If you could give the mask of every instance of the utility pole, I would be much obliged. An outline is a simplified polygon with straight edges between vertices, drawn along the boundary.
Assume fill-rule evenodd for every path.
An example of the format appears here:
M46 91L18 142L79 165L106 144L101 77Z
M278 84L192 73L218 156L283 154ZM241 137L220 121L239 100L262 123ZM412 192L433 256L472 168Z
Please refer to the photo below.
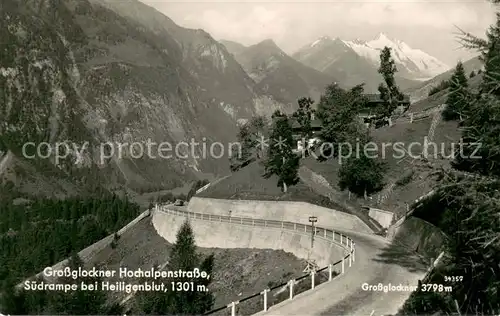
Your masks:
M317 221L317 217L313 216L310 216L309 218L309 222L311 222L312 227L311 244L311 251L312 251L314 243L315 227L315 225L314 225Z
M304 271L305 273L309 273L313 271L316 271L318 267L314 260L311 259L311 256L314 244L315 228L315 224L318 220L316 216L311 216L309 217L309 221L311 224L312 231L311 234L311 247L308 256L307 265Z
M283 181L283 192L286 193L287 191L287 183L286 185L285 181ZM282 169L284 168L286 161L285 157L283 155L282 160Z

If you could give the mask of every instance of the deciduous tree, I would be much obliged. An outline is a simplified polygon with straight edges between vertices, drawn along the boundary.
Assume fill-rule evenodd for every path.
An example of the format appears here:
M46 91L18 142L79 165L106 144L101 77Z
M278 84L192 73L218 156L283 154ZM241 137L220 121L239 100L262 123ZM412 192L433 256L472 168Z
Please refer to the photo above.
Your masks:
M359 112L367 103L367 99L363 95L363 85L359 85L349 90L345 90L334 84L327 87L326 91L321 97L318 105L317 116L322 122L322 128L319 135L322 142L332 144L321 148L320 160L327 159L324 157L335 157L339 152L331 152L332 148L338 148L339 144L346 143L354 144L357 138L365 136L367 131L357 116Z
M230 167L233 172L238 170L246 166L252 162L263 158L263 152L260 143L264 137L268 136L267 128L268 124L265 118L258 116L240 126L237 138L241 150L238 152L233 152L237 147L231 148Z
M295 118L300 128L300 138L304 148L307 149L308 145L308 141L312 138L312 121L315 111L312 107L314 101L310 98L305 98L305 97L298 100L299 108L293 114L293 118Z
M293 138L293 132L287 116L278 111L273 114L273 124L269 144L267 159L264 164L265 166L265 172L264 176L268 178L275 174L278 178L278 186L282 187L283 192L287 192L288 186L297 184L298 180L299 156L292 151L295 147L295 142Z
M366 156L363 152L359 156L353 155L343 162L340 170L339 171L339 185L342 190L346 189L360 196L364 196L365 199L369 193L370 194L383 188L384 182L384 175L386 167L384 163L378 158Z

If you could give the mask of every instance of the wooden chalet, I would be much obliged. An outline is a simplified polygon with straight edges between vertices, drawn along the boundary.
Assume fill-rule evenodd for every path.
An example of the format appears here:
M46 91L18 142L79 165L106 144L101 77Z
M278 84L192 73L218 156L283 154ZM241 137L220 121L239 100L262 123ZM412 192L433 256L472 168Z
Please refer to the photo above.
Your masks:
M368 103L366 107L360 111L360 117L364 118L367 117L373 117L376 112L378 107L382 106L384 102L381 98L380 94L365 94L364 96L368 99ZM402 113L406 111L409 107L411 103L409 95L404 95L404 98L397 103L399 104L396 110L396 112Z
M290 121L293 132L294 138L299 139L301 134L301 127L299 123L296 119L292 118L291 119ZM313 137L314 137L320 132L322 128L322 124L321 120L313 118L311 121L311 126Z
M380 94L365 94L364 96L368 99L368 103L366 107L360 111L359 116L364 122L369 125L377 112L377 108L383 105L384 101L381 99ZM402 113L406 111L409 107L411 103L409 95L404 95L403 100L399 101L399 105L395 111L395 113ZM317 137L322 127L322 123L320 120L313 117L311 123L312 131L313 135L311 140ZM291 125L293 130L294 138L298 140L300 139L301 132L301 128L299 124L295 118L290 118Z

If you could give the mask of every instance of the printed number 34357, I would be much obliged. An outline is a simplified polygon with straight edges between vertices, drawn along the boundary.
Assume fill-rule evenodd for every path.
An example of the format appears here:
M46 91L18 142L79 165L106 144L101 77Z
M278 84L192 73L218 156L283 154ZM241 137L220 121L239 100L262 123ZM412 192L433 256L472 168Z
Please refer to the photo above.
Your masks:
M463 280L463 276L444 276L444 281L447 282L462 282Z

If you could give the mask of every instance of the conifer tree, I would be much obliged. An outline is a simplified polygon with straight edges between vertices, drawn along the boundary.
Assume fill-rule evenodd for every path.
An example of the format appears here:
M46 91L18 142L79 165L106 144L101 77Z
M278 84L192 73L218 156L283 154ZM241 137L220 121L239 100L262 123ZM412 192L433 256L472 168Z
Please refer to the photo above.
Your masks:
M243 167L249 162L252 157L252 149L255 145L254 141L253 141L250 129L248 125L244 124L244 125L240 126L238 134L237 139L241 147L241 152L237 153L237 157L233 152L233 156L230 159L230 167L233 172L238 170Z
M434 314L483 315L494 315L500 313L499 279L500 271L500 226L498 222L500 191L500 140L498 136L500 132L500 77L499 71L500 14L497 14L497 19L488 32L486 39L481 39L466 33L463 34L463 43L468 47L480 50L485 64L485 72L478 92L471 92L473 97L469 99L467 114L463 122L464 127L462 134L465 145L456 158L454 167L477 174L478 177L464 177L453 171L443 171L443 179L433 195L424 202L420 210L416 210L422 219L435 219L433 223L443 231L445 238L445 245L443 261L431 275L427 283L441 282L444 276L459 275L462 280L453 283L453 292L442 293L422 306L420 302L427 299L421 292L414 292L403 309L402 314Z
M448 120L462 120L463 115L469 102L468 83L464 68L462 63L458 62L455 69L454 73L449 81L449 88L448 97L446 101L446 107L443 113L443 119Z
M168 266L169 270L179 270L190 271L199 266L199 257L196 251L196 246L194 237L194 233L189 222L190 221L185 221L177 233L176 237L176 241L172 248L169 260Z
M299 156L292 151L295 146L293 136L293 132L288 119L287 116L278 111L273 114L273 119L274 121L270 138L267 159L265 162L265 172L264 176L268 178L275 174L278 178L278 186L282 187L283 192L287 192L288 186L297 184L299 180L298 178Z
M491 93L500 98L500 88L498 84L500 80L500 12L496 12L496 23L490 27L487 33L487 39L485 47L483 47L482 56L484 63L484 73L481 87L482 93Z
M213 294L209 292L187 291L171 291L171 282L174 282L174 286L179 282L193 282L196 288L199 284L209 286L210 280L191 278L180 278L169 279L166 285L170 287L168 292L149 292L143 293L139 299L139 304L143 313L155 315L163 314L182 315L200 315L211 309L214 301ZM193 231L188 221L185 221L177 233L176 241L173 246L167 266L170 271L192 271L196 268L211 274L213 272L214 256L209 256L202 261L200 256L197 252Z
M500 152L498 138L500 131L500 33L500 13L496 13L496 23L489 28L486 40L479 39L474 37L469 36L465 39L471 46L480 50L485 67L484 73L480 87L480 91L469 100L467 107L467 115L462 124L464 128L462 135L463 143L462 148L457 151L453 165L455 168L470 172L475 172L487 176L500 176Z
M391 48L385 46L380 53L380 66L378 71L382 76L384 80L384 83L381 83L378 88L381 98L384 102L383 106L380 110L380 115L383 120L388 120L391 127L392 125L391 115L398 106L399 102L403 100L404 96L400 91L396 83L395 78L395 73L397 72L397 68L394 60L391 55Z

